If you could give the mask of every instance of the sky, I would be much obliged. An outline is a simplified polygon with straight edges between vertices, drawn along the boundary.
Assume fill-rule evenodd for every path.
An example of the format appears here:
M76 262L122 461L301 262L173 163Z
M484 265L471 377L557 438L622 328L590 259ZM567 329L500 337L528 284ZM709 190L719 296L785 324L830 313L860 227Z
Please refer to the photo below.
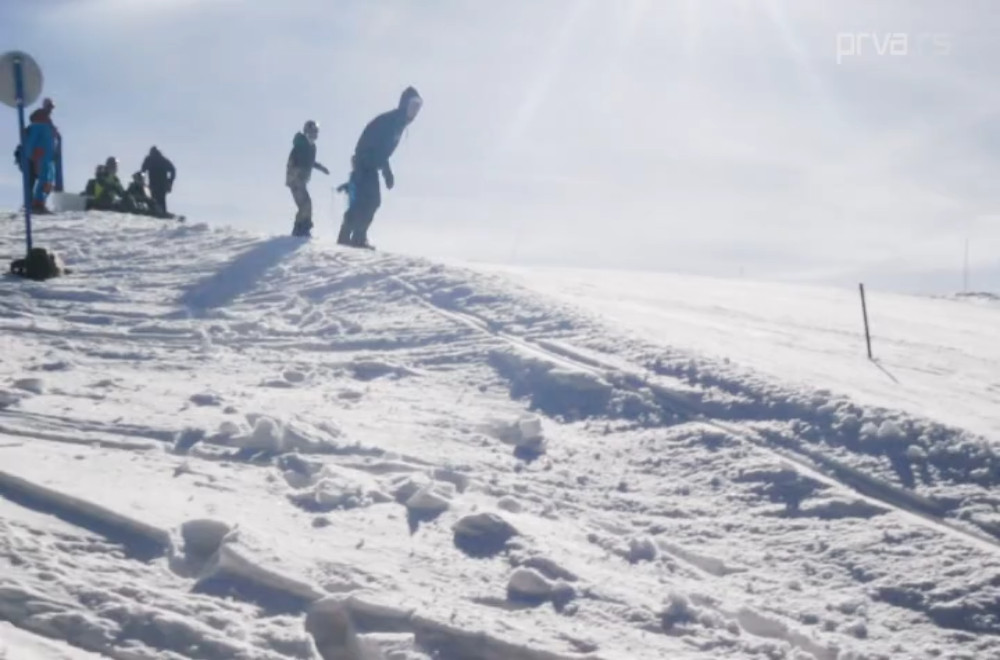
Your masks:
M167 205L194 220L277 235L290 233L295 209L283 172L293 136L308 118L320 123L317 159L331 168L331 177L316 172L311 183L316 237L334 238L346 201L332 189L347 179L351 154L361 130L374 115L394 107L407 84L419 89L425 104L392 158L396 187L385 192L369 238L380 249L454 260L671 271L717 276L878 287L914 293L947 293L968 288L1000 291L1000 14L991 0L576 0L5 0L0 3L0 51L22 49L39 61L64 144L67 190L81 191L96 165L114 154L126 176L137 169L152 144L177 165L178 179ZM0 170L0 208L19 205L19 171L7 156ZM0 149L11 155L17 136L15 111L0 108Z

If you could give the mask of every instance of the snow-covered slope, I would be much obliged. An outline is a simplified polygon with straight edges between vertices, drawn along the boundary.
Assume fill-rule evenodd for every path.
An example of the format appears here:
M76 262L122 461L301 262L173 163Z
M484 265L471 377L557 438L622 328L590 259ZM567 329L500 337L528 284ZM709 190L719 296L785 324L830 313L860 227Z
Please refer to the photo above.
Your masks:
M792 385L826 389L848 395L858 402L906 411L989 436L1000 443L1000 342L996 341L1000 318L1000 297L984 294L931 299L868 291L866 297L875 362L868 362L860 293L856 291L642 272L628 273L595 270L493 267L532 289L579 306L612 321L621 331L650 345L691 352L702 359L729 360Z
M1000 469L987 438L991 416L954 389L938 389L967 407L951 419L854 389L843 358L833 381L806 367L792 377L767 365L812 360L827 342L814 321L798 323L799 338L772 362L742 350L730 329L713 345L710 329L671 336L649 320L670 304L640 305L638 319L572 290L553 273L516 285L504 274L448 267L402 256L342 250L329 245L136 218L93 215L47 217L37 223L37 242L60 250L74 273L45 283L2 280L0 298L0 620L111 658L423 658L468 659L601 658L983 658L1000 656L1000 569L995 502ZM971 314L994 312L976 307L962 323L971 335L987 335ZM739 299L713 317L740 324ZM4 253L18 251L18 224L9 223ZM808 301L786 288L769 292L805 309ZM759 305L773 309L783 304L761 288ZM644 283L630 280L624 288L639 297Z

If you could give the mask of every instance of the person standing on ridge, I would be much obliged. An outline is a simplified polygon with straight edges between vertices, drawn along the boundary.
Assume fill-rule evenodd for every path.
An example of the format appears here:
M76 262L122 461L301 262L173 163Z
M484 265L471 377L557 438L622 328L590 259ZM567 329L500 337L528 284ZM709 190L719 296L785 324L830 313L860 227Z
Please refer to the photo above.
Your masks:
M45 133L44 142L48 142L51 137L51 161L53 167L58 167L58 162L61 157L60 141L61 137L52 120L51 114L55 107L51 98L45 98L41 107L34 110L29 117L29 126L25 128L24 139L28 139L32 124L46 124L50 128L40 132ZM36 189L36 182L39 178L37 149L34 155L30 149L27 156L29 163L28 180L28 189L33 193ZM20 170L21 164L21 147L19 143L14 152L14 159ZM49 187L54 188L54 181L49 181ZM38 132L35 128L35 140L39 138ZM38 212L44 212L44 198L42 207ZM54 180L54 172L50 175Z
M150 196L164 214L167 214L166 196L172 189L172 185L176 178L176 170L172 162L161 153L154 145L143 162L139 172L148 174Z
M352 161L352 171L348 182L336 189L348 193L348 205L338 237L339 244L372 249L367 237L368 229L381 202L379 171L382 175L387 189L393 189L394 177L389 161L397 146L404 130L418 114L423 102L417 90L412 86L405 89L396 108L377 116L368 123L360 136Z
M31 203L32 211L40 214L49 212L46 206L46 200L53 187L55 178L55 162L58 140L54 126L36 111L26 131L24 146L28 161L29 173L29 180L33 181L33 189L29 189L32 197Z
M318 137L319 129L318 124L311 119L304 123L303 130L293 137L293 146L288 158L286 170L286 184L290 189L297 208L292 234L294 236L310 237L313 225L312 218L312 203L307 188L313 168L329 175L329 170L316 160L316 147L315 142Z

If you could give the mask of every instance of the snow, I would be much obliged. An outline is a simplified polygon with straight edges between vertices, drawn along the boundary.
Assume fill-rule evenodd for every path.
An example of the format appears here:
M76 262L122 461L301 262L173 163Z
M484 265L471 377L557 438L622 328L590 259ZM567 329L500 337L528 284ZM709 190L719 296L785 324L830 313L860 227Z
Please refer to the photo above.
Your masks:
M937 299L868 293L877 364L866 360L855 292L649 274L447 265L408 257L127 216L66 213L38 220L35 241L62 252L72 274L42 283L3 279L0 301L0 658L34 658L392 660L728 658L1000 658L1000 496L1000 382L995 334L1000 308L988 297ZM18 233L2 238L10 254Z
M77 649L64 643L47 639L20 629L6 622L0 622L0 660L99 660L101 656Z

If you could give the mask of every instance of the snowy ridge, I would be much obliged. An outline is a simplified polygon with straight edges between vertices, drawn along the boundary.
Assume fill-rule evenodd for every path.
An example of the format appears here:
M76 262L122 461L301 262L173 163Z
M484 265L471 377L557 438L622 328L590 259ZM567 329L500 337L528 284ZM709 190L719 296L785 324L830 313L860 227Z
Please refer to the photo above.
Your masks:
M626 336L598 317L511 283L508 278L394 255L349 251L285 238L261 239L229 230L95 214L46 218L37 239L62 251L75 275L43 284L6 280L0 291L0 457L6 486L0 502L0 620L113 658L445 658L806 658L989 657L1000 652L995 589L1000 563L992 530L997 470L988 440L956 427L793 385ZM151 549L124 532L138 528L161 541Z

